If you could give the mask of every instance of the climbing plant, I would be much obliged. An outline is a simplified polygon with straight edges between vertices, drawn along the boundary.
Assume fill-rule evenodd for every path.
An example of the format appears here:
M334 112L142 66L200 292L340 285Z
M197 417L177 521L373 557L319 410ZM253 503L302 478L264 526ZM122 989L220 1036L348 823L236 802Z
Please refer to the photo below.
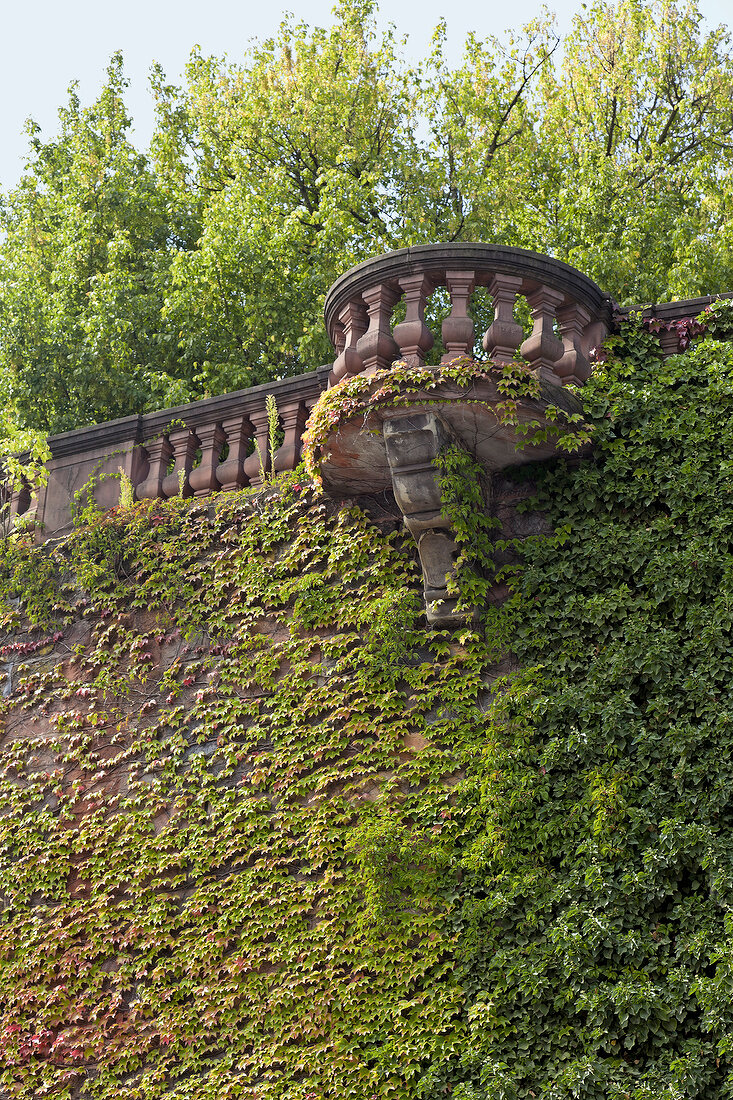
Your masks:
M381 430L381 425L373 417L375 411L438 405L456 398L457 391L462 404L483 405L501 425L512 429L518 438L518 448L552 438L562 450L575 451L590 439L582 412L567 402L567 407L552 399L563 392L553 387L554 392L543 391L541 383L523 359L501 364L459 356L449 363L436 366L412 365L401 359L373 373L348 376L323 392L311 413L303 437L303 457L307 472L318 483L321 479L321 463L330 436L350 422L360 422L366 431ZM482 383L489 383L492 389L490 401L476 388ZM523 401L533 414L521 416L519 411ZM543 397L542 405L534 403Z
M504 530L482 517L471 460L448 453L441 474L467 569L458 574L464 597L484 600L481 624L451 633L425 627L415 551L389 509L327 501L301 470L261 491L201 501L144 502L99 516L87 510L69 539L35 549L24 535L4 541L0 574L5 682L0 769L0 1086L8 1096L141 1100L197 1098L459 1100L684 1100L731 1096L733 736L731 712L733 572L733 345L697 332L685 354L662 360L656 335L634 320L616 335L582 396L594 451L516 470L514 494L526 514Z
M731 726L733 555L732 468L733 346L709 338L662 362L655 336L634 321L610 342L610 357L584 390L586 410L595 420L595 457L572 465L562 462L536 470L536 506L544 510L554 533L524 541L524 568L515 576L504 623L520 669L494 698L483 753L461 795L461 805L476 826L463 863L460 945L468 1027L461 1056L433 1077L434 1095L448 1087L459 1100L522 1097L655 1100L733 1095L731 1068L731 837L733 784Z
M455 888L451 788L466 737L479 712L466 682L478 683L483 648L423 628L417 566L401 532L381 530L354 506L331 506L294 475L260 495L220 498L215 504L147 502L100 516L87 510L75 535L52 548L7 541L3 573L6 680L1 771L0 1080L8 1095L68 1097L246 1097L414 1096L426 1065L459 1043L462 995L450 972L455 930L446 920Z

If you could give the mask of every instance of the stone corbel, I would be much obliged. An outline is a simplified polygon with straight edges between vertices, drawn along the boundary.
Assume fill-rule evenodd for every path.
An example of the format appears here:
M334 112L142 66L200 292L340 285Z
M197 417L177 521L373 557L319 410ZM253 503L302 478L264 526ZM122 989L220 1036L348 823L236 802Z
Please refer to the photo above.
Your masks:
M455 574L456 560L459 552L448 517L443 512L439 469L436 460L443 450L457 443L447 424L434 413L392 416L383 422L383 432L395 499L404 517L404 522L416 542L423 573L425 603L428 622L435 626L457 626L477 618L478 608L471 613L459 612L456 598L448 593L446 580Z

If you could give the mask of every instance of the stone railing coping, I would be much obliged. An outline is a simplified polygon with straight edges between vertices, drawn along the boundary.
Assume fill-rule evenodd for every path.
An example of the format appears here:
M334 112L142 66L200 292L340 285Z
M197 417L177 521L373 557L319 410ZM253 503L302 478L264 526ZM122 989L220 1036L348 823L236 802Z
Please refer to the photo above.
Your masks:
M98 449L101 445L113 447L131 441L140 442L140 429L142 418L138 413L123 418L94 425L82 427L48 437L48 444L52 458L57 459Z
M101 447L127 443L142 443L166 429L172 421L181 421L192 428L214 421L231 412L240 404L256 402L258 398L271 394L276 398L286 395L293 399L325 389L330 363L306 374L294 376L148 413L134 415L72 430L49 437L48 442L53 459L97 450Z
M640 313L645 319L656 319L666 322L672 322L691 317L695 317L707 307L719 300L730 300L733 296L733 292L723 292L718 294L678 300L673 302L637 304L627 307L617 307L617 314L621 316L628 316L632 313Z

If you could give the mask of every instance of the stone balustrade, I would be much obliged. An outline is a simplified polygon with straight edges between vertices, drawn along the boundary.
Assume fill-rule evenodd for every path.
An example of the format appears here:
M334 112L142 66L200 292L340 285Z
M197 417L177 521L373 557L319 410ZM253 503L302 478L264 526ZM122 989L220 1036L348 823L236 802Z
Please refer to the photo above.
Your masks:
M136 499L204 496L220 491L262 484L261 458L265 474L295 469L300 459L301 437L308 415L327 383L328 366L315 372L144 415L133 416L51 437L47 484L41 487L21 486L10 495L10 518L32 518L40 540L59 533L71 525L73 500L93 479L95 499L102 509L114 507L120 500L120 470L131 483ZM267 396L275 398L282 440L273 457L269 454Z
M272 473L268 442L267 394L275 397L282 441L274 457L274 472L294 469L300 458L301 436L309 412L328 383L389 367L397 358L424 365L436 338L426 321L426 307L436 288L445 287L451 308L441 324L442 362L474 354L476 339L470 301L476 288L485 288L493 304L493 318L481 341L494 364L508 363L519 351L546 386L583 385L590 373L590 351L604 340L615 318L624 315L593 281L565 263L521 249L488 244L458 243L404 249L371 259L347 271L330 289L325 304L326 327L337 354L334 364L311 373L153 413L128 417L51 437L47 484L40 486L22 485L4 494L11 521L23 516L33 520L39 540L70 527L74 498L93 481L95 500L104 509L119 503L120 471L130 480L136 499L199 496L261 484L260 454L267 474ZM686 322L715 300L707 297L659 305L632 307L655 325L665 355L681 351ZM532 331L527 334L517 318L516 303L525 297L532 320ZM359 442L371 481L379 480L379 463L369 457L367 444ZM489 468L497 463L498 433L482 458ZM404 298L404 319L393 325L393 311ZM577 399L566 389L566 400Z
M451 309L441 326L444 363L461 356L473 357L476 337L470 311L471 296L477 287L485 287L493 303L494 317L481 342L490 360L499 365L513 359L518 351L541 377L556 384L583 384L590 374L589 352L607 336L612 320L613 302L593 281L565 263L518 248L484 244L460 243L448 245L427 245L396 251L363 263L347 271L331 288L325 303L325 323L337 355L329 378L332 385L349 376L387 368L398 358L415 365L423 364L436 339L425 319L426 305L437 287L447 288ZM526 298L532 318L532 331L527 337L514 312L518 296ZM393 308L404 297L404 320L392 327Z

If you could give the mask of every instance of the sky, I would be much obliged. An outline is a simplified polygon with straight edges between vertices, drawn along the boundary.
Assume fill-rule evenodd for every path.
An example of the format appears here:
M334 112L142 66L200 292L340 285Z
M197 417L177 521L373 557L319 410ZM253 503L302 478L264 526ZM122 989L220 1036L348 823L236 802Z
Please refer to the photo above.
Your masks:
M199 45L204 53L241 60L250 40L274 34L286 10L311 25L330 25L332 0L265 0L235 3L231 0L69 0L0 0L0 25L5 43L0 73L0 190L8 190L19 180L28 146L23 124L31 116L49 139L57 129L57 113L71 81L78 81L82 103L91 103L98 94L110 56L121 49L130 83L126 103L135 123L134 141L143 149L148 143L154 120L146 78L151 64L159 61L171 82L180 77L193 45ZM399 33L408 35L407 56L419 57L424 53L436 23L444 16L447 23L449 60L458 61L467 32L473 30L482 36L520 27L540 12L539 0L381 0L380 24L394 23ZM700 11L710 24L732 23L729 0L700 0ZM550 0L548 7L557 14L560 31L567 30L581 0Z

